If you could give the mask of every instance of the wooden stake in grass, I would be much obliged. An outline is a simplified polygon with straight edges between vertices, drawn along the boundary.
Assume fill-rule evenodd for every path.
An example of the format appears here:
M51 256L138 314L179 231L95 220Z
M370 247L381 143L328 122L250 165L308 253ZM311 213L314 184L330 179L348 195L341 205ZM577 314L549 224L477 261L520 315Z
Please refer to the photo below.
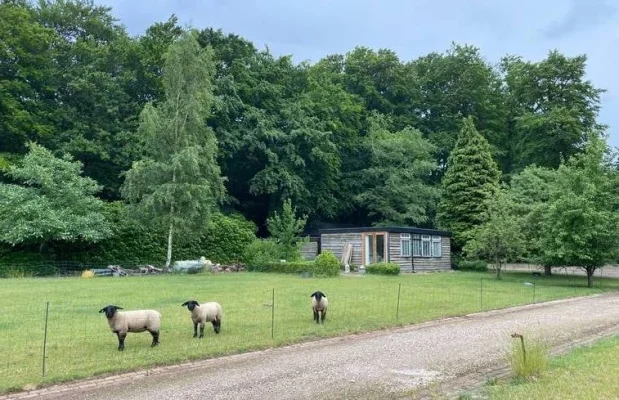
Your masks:
M526 349L524 341L524 337L522 334L516 333L514 333L510 336L513 338L520 338L521 342L522 351L523 355L523 362L526 366Z

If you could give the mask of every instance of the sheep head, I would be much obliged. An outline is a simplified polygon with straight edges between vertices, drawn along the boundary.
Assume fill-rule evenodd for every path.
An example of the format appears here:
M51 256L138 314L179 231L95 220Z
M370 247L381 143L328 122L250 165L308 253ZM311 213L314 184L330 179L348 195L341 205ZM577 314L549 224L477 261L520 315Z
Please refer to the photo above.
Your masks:
M326 298L327 296L323 293L321 291L317 291L310 295L312 296L309 297L313 297L318 301L319 301L324 297Z
M99 313L105 313L106 317L109 319L113 318L116 313L116 311L124 308L113 305L108 305L100 310Z
M191 312L196 306L200 306L200 305L197 301L193 300L188 300L181 305L182 307L187 306L187 307Z

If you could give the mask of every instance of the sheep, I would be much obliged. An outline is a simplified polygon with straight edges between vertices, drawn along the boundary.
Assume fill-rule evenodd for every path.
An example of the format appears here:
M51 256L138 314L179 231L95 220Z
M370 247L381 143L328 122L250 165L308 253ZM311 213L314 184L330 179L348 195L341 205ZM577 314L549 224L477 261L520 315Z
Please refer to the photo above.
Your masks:
M133 332L137 333L147 331L152 335L153 339L151 347L159 345L159 339L161 319L161 315L158 311L152 310L135 310L118 312L124 308L113 305L108 305L100 310L99 313L105 313L112 332L117 334L119 344L117 349L123 352L125 338L128 332Z
M186 306L191 313L191 318L194 325L194 332L193 337L197 338L197 328L200 323L200 333L199 338L204 338L204 328L206 322L211 322L215 333L218 334L221 328L222 312L222 308L220 304L216 302L203 303L202 305L194 300L188 300L181 305L182 307Z
M326 317L328 304L328 300L325 294L320 291L316 291L309 297L312 297L312 308L314 315L314 319L318 324L319 322L323 323Z

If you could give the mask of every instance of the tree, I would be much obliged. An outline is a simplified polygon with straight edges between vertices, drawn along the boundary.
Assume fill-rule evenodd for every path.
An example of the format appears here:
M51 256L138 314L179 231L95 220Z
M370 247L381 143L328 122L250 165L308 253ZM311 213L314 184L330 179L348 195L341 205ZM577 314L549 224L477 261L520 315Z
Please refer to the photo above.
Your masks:
M530 164L557 169L561 161L582 150L589 133L603 128L596 120L600 107L600 96L604 91L594 87L592 83L586 79L586 56L567 57L556 51L551 51L546 59L536 63L524 61L519 57L507 57L502 60L501 66L506 87L509 112L508 119L508 133L511 140L506 147L510 154L512 169L519 170Z
M394 133L387 131L385 117L378 114L371 115L369 135L366 140L365 153L368 154L369 164L366 168L353 175L359 191L355 198L359 205L369 211L369 215L377 222L384 224L423 224L428 222L430 213L434 209L439 191L429 183L431 174L438 168L432 154L436 148L421 136L419 131L409 127Z
M82 163L73 160L71 156L66 155L62 158L56 158L48 149L31 142L27 146L29 151L19 166L12 165L7 172L9 177L20 184L0 184L0 241L13 245L25 243L39 244L40 251L50 242L83 242L94 243L110 237L112 233L109 223L103 215L104 202L94 196L101 188L96 181L82 176Z
M485 214L488 204L499 188L499 170L491 155L490 147L486 139L478 133L471 117L463 119L463 125L458 137L455 147L449 156L447 170L441 183L442 189L437 218L440 226L452 232L456 249L462 248L470 236L470 230L483 223Z
M299 237L305 226L307 221L307 215L297 218L296 213L296 208L292 206L290 199L285 199L282 209L281 214L275 212L274 215L267 220L268 230L277 243L281 248L282 257L290 262L299 259L299 253L298 244L300 240Z
M493 155L504 165L504 159L508 155L504 150L507 112L500 74L483 58L478 48L454 43L446 53L430 53L411 62L420 83L421 98L418 113L420 114L418 127L422 132L437 148L437 161L443 174L447 165L448 156L454 147L463 116L471 115L478 130L490 142Z
M513 206L505 190L499 190L489 204L484 216L485 222L471 230L470 238L464 248L464 252L469 256L479 258L494 264L497 279L502 279L501 273L504 262L516 260L524 255L526 246L522 228L522 219L513 214Z
M551 188L549 205L544 213L541 237L542 258L544 265L561 266L575 266L583 268L587 274L588 288L593 286L592 278L595 270L610 262L616 262L619 254L619 195L616 183L616 172L610 170L605 154L608 148L605 142L599 135L592 134L584 153L575 155L559 167L555 184Z
M537 263L543 263L542 254L541 235L544 211L548 207L550 198L550 191L555 182L556 176L556 170L531 165L527 167L521 172L512 177L509 193L509 197L513 202L514 208L513 212L522 217L523 221L521 225L524 234L526 247L526 256L529 261ZM551 265L544 265L545 275L551 275Z
M225 190L217 161L217 142L213 131L205 125L213 100L211 81L214 70L210 51L201 49L193 33L186 33L171 45L167 54L163 76L163 83L166 99L155 106L151 103L146 105L140 116L139 134L143 141L144 157L135 163L127 173L122 189L123 196L136 205L140 215L144 221L163 224L168 231L166 268L171 262L174 235L183 241L204 227L207 219L215 205L224 199Z

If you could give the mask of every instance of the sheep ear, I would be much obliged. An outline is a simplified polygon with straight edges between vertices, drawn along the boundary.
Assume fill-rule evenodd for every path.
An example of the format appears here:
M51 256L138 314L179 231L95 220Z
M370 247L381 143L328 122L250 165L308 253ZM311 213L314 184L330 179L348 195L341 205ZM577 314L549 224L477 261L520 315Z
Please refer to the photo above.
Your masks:
M186 302L185 302L180 306L184 307L188 305L188 304L187 300Z
M118 306L114 306L115 309L118 310L120 309L121 311L123 308Z
M318 293L316 292L313 293L309 296L312 297L316 297L314 296Z
M99 312L100 313L104 313L106 311L106 307L102 308Z
M196 301L194 301L194 302L196 306L200 306L200 304Z

